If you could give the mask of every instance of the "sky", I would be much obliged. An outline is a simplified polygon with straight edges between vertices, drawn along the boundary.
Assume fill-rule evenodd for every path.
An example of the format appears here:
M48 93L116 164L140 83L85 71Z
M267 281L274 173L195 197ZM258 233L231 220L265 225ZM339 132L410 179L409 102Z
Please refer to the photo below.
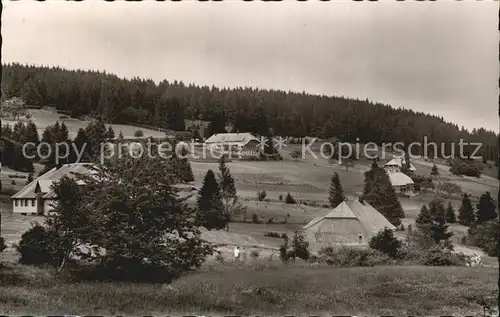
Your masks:
M435 2L397 1L362 2L344 1L321 2L317 0L273 2L228 0L221 2L199 2L192 0L177 2L110 2L88 0L81 2L39 2L31 1L5 2L2 17L2 62L16 62L43 65L55 65L72 69L99 69L125 77L138 76L148 78L222 87L248 86L271 89L279 89L366 99L443 116L447 120L469 129L481 127L499 132L498 101L499 66L498 61L498 1L439 1Z

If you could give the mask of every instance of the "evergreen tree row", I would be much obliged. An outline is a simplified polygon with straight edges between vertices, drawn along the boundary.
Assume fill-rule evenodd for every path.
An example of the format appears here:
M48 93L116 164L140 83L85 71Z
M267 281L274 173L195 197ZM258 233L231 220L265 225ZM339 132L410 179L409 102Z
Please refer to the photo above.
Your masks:
M175 81L171 82L164 80L158 83L150 79L123 79L105 72L77 70L71 71L55 67L41 67L7 63L3 67L2 90L7 98L15 96L22 97L30 106L52 106L74 117L103 117L107 123L137 123L174 130L184 130L184 119L200 119L210 121L209 134L224 132L227 124L231 124L234 132L252 132L259 135L267 135L271 127L273 135L302 137L307 135L325 138L336 137L345 142L374 142L380 144L384 142L402 142L406 144L417 141L423 142L425 137L431 142L446 144L447 154L452 148L451 142L455 142L455 153L459 153L458 143L461 138L466 142L479 142L484 143L479 154L490 160L498 160L498 134L478 128L470 132L439 117L404 109L396 109L388 105L363 100L302 93L257 89L242 87L231 89L202 86ZM466 149L466 154L473 151L472 147ZM415 146L414 151L418 152L419 148Z

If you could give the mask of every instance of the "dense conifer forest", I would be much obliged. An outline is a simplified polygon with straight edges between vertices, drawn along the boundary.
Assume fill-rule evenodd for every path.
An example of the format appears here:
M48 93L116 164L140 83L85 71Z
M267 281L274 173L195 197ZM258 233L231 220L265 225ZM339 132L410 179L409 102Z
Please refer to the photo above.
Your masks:
M235 132L251 132L261 135L267 135L270 128L275 135L290 136L315 136L323 138L335 137L345 142L375 143L402 142L406 144L417 141L423 143L425 135L429 141L448 144L463 139L470 142L482 142L483 146L480 155L490 160L496 160L498 155L498 134L481 128L469 131L445 120L441 117L369 101L341 97L243 87L229 89L188 84L177 81L169 82L164 80L156 84L152 79L131 78L125 79L105 72L63 69L58 67L45 67L15 64L4 64L2 76L2 90L6 99L15 96L21 97L31 106L52 106L75 117L99 117L109 123L140 124L180 131L184 129L184 119L200 119L210 121L210 133L225 132L225 124L231 124Z

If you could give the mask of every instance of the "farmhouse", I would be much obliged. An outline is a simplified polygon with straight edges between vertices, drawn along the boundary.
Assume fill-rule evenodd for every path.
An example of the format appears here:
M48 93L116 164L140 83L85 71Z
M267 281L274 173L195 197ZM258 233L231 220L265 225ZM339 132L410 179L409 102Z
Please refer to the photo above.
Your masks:
M409 196L414 196L415 194L413 190L414 184L413 180L405 174L401 172L401 168L405 162L404 158L395 158L390 161L384 165L384 168L387 172L391 182L392 186L397 194L401 194ZM416 171L416 168L410 162L410 171Z
M240 151L246 154L257 154L259 151L259 147L260 143L259 139L254 136L250 133L221 133L213 135L205 141L205 145L211 148L223 151Z
M405 160L404 158L396 157L391 160L392 161L387 162L384 166L385 169L392 172L400 172L403 165L404 163L405 165ZM414 172L416 169L412 163L410 161L410 170Z
M372 237L385 228L396 229L384 216L369 204L360 200L346 200L323 217L315 218L303 227L306 238L313 249L318 250L323 247L332 246L359 246L366 247Z
M391 183L392 186L397 194L401 194L409 196L414 196L415 194L413 190L414 188L414 183L412 179L408 176L405 174L401 172L392 172L388 171L388 175L390 179Z
M209 121L197 120L187 120L186 118L185 123L185 127L186 131L190 131L194 134L195 131L197 131L199 135L202 139L205 138L206 132L210 124L210 122Z
M55 167L28 184L21 190L11 197L13 205L13 213L20 214L25 214L32 215L37 214L42 215L54 208L51 206L54 201L55 194L51 187L56 182L65 176L74 177L74 173L84 173L89 171L89 164L83 163L74 163L72 164L66 164L58 168Z

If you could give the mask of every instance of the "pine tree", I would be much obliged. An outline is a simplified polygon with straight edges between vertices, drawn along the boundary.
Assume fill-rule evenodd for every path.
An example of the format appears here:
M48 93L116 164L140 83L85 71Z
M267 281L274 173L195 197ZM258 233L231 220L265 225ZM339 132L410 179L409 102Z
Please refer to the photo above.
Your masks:
M175 151L172 157L174 166L175 166L175 173L179 180L184 183L188 183L194 181L194 177L191 166L188 160L187 155L188 155L188 151L185 147L181 147L180 150L180 157L176 156Z
M439 174L438 168L437 168L436 164L434 164L431 170L431 175L434 176L438 176Z
M330 206L333 208L335 208L345 200L345 196L344 195L343 190L338 173L334 173L332 177L331 182L329 194L329 198Z
M56 142L63 143L63 142L67 142L69 139L69 132L67 127L64 122L63 122L56 131Z
M32 121L29 121L26 127L26 128L25 132L26 136L25 138L26 142L32 142L36 144L38 144L40 141L36 124Z
M209 170L206 174L201 188L198 195L197 204L198 208L197 215L197 223L209 230L215 229L216 231L227 227L228 220L224 212L224 207L223 207L221 191L214 174L213 170Z
M28 177L27 178L26 184L27 184L31 183L34 179L33 173L29 173Z
M427 206L428 205L423 205L421 208L419 215L417 217L416 221L416 225L417 227L422 229L427 227L431 223L432 219L429 209Z
M467 226L469 226L475 222L475 213L473 208L472 203L468 195L464 193L463 197L462 202L461 208L460 206L458 218L460 224Z
M13 130L12 137L13 140L18 142L23 143L26 141L26 126L20 121L18 121L14 126Z
M445 208L441 199L435 199L429 203L429 212L431 216L431 222L428 227L426 231L434 241L437 244L442 241L447 241L454 234L448 231L448 225L445 218Z
M112 127L110 126L109 126L106 134L106 138L110 140L114 139L115 137L115 133Z
M277 151L275 147L274 138L272 134L271 133L267 133L265 136L265 140L266 140L264 148L264 153L271 155L275 154Z
M230 172L230 170L227 166L225 162L225 156L223 155L219 161L219 181L221 188L222 192L222 196L224 200L230 200L228 199L236 198L237 194L235 186L235 182Z
M452 202L449 202L446 211L446 221L449 223L456 223L457 221L457 219L455 211L451 203Z
M296 231L292 239L292 247L295 256L303 260L308 260L310 256L309 246L309 242L307 242L303 233L304 232Z
M401 220L405 215L400 203L392 186L389 177L383 168L378 167L365 172L365 184L362 198L385 216L389 222L391 222L394 226L398 226L401 224Z
M90 148L89 141L88 137L84 129L80 128L77 133L77 135L73 141L72 151L71 158L71 162L90 162L91 158Z
M476 222L481 223L487 221L496 219L498 215L496 211L496 206L490 193L486 192L480 196L479 202L477 205L477 217Z
M375 169L379 167L378 166L376 159L374 159L371 166L371 169Z

